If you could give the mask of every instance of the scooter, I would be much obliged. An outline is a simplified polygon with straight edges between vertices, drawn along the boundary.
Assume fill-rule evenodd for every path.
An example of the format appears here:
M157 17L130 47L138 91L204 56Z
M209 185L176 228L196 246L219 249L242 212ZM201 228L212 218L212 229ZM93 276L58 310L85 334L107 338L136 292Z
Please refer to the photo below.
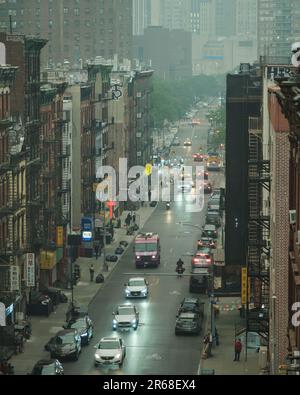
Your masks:
M178 266L176 269L177 275L178 273L178 278L181 278L182 277L184 272L185 272L185 268L181 266Z

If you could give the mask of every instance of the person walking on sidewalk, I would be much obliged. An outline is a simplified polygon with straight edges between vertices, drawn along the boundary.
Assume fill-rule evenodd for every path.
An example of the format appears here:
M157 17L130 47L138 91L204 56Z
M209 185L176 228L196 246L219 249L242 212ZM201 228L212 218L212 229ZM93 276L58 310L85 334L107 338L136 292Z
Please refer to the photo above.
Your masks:
M99 246L97 243L94 248L95 249L96 261L98 259L99 253Z
M92 263L89 270L90 272L90 281L93 282L94 280L94 276L95 270L93 265Z
M136 222L136 215L137 214L133 213L132 218L133 223L135 226Z
M242 346L241 339L239 339L235 341L235 357L234 361L240 361L240 355L242 350Z

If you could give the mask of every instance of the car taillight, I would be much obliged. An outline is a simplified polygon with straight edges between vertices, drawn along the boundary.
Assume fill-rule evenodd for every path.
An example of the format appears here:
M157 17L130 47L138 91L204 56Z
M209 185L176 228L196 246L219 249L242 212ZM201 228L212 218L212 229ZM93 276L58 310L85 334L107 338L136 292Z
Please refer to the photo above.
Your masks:
M211 259L206 259L207 264L208 263L211 263Z
M201 261L199 259L195 258L193 259L193 263L198 263Z

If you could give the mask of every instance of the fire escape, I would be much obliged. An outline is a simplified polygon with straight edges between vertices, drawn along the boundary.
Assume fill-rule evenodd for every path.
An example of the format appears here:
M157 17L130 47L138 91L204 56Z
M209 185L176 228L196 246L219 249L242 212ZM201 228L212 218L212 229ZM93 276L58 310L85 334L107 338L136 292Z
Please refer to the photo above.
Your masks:
M249 212L248 235L248 282L250 281L253 298L253 303L249 303L249 294L247 305L247 321L246 325L247 331L257 333L268 343L269 337L269 280L270 238L270 218L269 213L265 213L263 209L264 194L270 192L271 181L270 174L270 161L264 160L263 155L262 129L259 118L249 118L249 151L248 174L248 202Z

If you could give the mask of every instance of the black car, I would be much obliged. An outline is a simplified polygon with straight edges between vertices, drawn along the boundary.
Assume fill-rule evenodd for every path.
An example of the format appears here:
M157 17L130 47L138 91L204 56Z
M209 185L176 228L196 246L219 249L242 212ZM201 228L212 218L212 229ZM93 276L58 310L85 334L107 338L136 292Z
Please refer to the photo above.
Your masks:
M198 335L201 333L202 327L202 319L200 315L196 313L190 312L182 312L178 317L176 321L175 328L175 335L184 334L194 334Z
M93 336L93 323L89 316L85 315L86 316L78 318L70 321L68 323L64 328L67 329L76 329L79 333L81 337L81 341L82 345L88 345L90 341Z
M180 316L181 313L187 313L187 312L191 313L195 313L199 315L203 316L204 307L204 303L201 303L198 298L185 298L181 303L178 311L177 316Z
M190 293L193 293L206 294L208 290L209 284L209 272L207 268L193 268L191 272L191 274L189 288Z
M48 360L41 360L37 362L33 368L31 375L62 375L64 374L64 370L62 364L56 359L52 359Z
M221 227L221 222L220 213L217 211L209 211L206 216L206 224L213 225L214 225L218 228Z
M74 360L78 360L81 349L81 338L79 332L75 329L66 329L60 331L52 338L50 340L45 346L45 351L49 351L52 359L57 358L57 359L66 358L73 358Z

